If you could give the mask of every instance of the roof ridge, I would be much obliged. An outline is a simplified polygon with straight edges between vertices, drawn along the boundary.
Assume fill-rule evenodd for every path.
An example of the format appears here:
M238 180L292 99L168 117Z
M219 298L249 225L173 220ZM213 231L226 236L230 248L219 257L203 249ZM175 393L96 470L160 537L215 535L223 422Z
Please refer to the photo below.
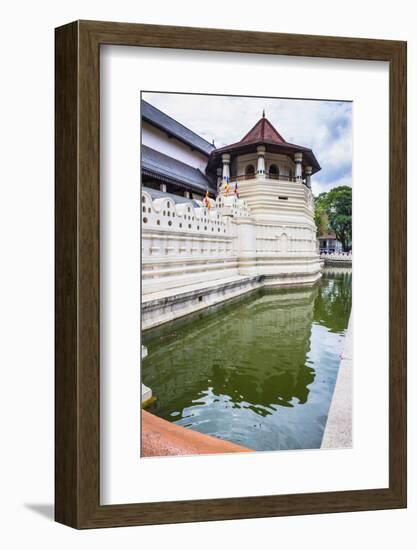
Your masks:
M253 141L260 141L265 140L265 127L267 124L273 134L278 138L277 142L286 144L286 141L280 133L276 129L273 125L267 118L263 116L263 117L259 119L256 123L243 137L238 143L243 143ZM252 135L250 134L254 134L254 139L251 140L247 138ZM259 139L256 135L259 129ZM269 137L268 139L270 142L271 140Z
M264 120L265 120L264 126L267 122L271 128L278 136L282 141L283 143L287 143L286 141L283 137L268 119L265 116Z
M190 165L180 160L161 152L146 145L142 144L141 151L141 167L142 171L157 171L158 173L171 174L171 179L176 179L176 181L182 181L192 185L195 188L205 191L208 186L212 192L214 188L213 184L209 177L198 168Z
M148 145L142 144L141 147L142 149L151 151L156 153L161 156L165 157L171 161L175 161L173 162L176 163L183 165L188 168L198 171L205 177L208 177L197 167L195 167L183 161L171 156L166 153L160 151L151 147Z

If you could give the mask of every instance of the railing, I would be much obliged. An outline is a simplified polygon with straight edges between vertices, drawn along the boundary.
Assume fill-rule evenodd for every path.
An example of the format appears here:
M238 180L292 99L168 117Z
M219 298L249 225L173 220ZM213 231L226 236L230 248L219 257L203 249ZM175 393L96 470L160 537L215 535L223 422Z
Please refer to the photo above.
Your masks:
M256 174L254 173L252 174L242 174L244 175L231 176L230 179L231 182L238 180L243 180L252 179L256 177Z
M265 177L269 178L270 179L274 179L278 180L295 182L298 180L294 176L278 174L265 173Z
M324 258L325 263L352 263L352 252L326 252L320 251L320 256L323 260Z
M286 175L266 173L265 173L261 175L267 178L284 181L289 181L294 182L298 181L297 177ZM252 173L254 174L247 174L230 176L230 182L245 180L252 179L256 178L258 174L256 173Z

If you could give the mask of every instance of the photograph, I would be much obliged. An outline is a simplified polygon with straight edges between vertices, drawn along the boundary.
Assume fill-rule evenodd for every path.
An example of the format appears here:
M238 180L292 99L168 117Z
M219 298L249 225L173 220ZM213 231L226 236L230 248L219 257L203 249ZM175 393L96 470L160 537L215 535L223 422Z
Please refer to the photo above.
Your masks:
M142 91L140 95L141 253L141 383L141 421L139 426L142 458L153 457L244 452L352 448L353 323L351 314L352 298L352 145L353 101L215 95Z

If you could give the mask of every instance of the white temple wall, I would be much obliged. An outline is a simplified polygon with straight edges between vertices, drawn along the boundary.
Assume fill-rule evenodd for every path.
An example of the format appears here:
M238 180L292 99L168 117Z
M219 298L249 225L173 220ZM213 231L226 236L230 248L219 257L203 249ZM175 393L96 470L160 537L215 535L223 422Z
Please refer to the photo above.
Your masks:
M240 176L245 175L246 171L246 167L249 165L253 165L255 173L257 169L257 157L256 153L250 153L252 154L240 155L234 159L234 165L232 165L232 173ZM233 181L233 176L232 179Z
M207 156L200 152L192 149L191 147L174 138L168 138L166 133L156 128L142 119L142 144L196 168L200 169L204 175L207 164Z
M271 179L258 175L257 177L239 182L239 195L247 204L250 209L252 217L257 220L264 220L270 223L276 223L286 225L289 223L295 223L304 224L315 229L314 220L314 203L312 193L305 185L299 182L293 182Z
M286 210L276 209L273 221L263 214L255 217L243 199L238 199L234 196L218 196L216 203L212 200L210 209L201 202L197 208L190 202L176 203L170 198L152 199L148 192L142 191L142 320L144 329L250 291L263 285L280 286L301 286L314 284L321 276L320 258L317 253L315 228L311 210L305 204L298 208L296 214ZM252 202L255 213L258 207L256 200ZM281 216L284 222L276 221ZM304 190L298 190L304 196Z
M266 172L269 172L270 167L273 163L278 166L281 175L288 177L291 169L294 175L295 169L295 164L288 156L284 155L266 152L265 155L265 162ZM251 163L254 167L256 173L257 165L257 153L249 153L251 154L240 155L234 159L231 166L232 168L232 174L235 174L239 176L245 175L246 171L246 167ZM231 179L233 180L233 175Z
M265 153L265 159L266 171L269 172L271 164L274 164L278 166L281 175L288 177L291 170L293 175L295 172L295 163L288 156L284 155L277 154L271 153Z
M315 252L316 246L315 230L307 226L290 225L282 226L273 226L259 223L255 225L256 231L256 248L258 255L262 255L269 254L275 256L278 254L283 254L290 252L295 255L300 254Z
M254 223L252 218L247 217L245 218L237 218L232 220L233 226L235 227L236 237L236 248L235 253L237 257L239 274L249 276L255 276L259 275L256 262L256 256L257 252L256 247L256 236Z
M191 203L176 204L170 199L165 198L153 200L148 193L142 191L142 294L147 294L203 282L232 277L238 275L237 260L234 251L234 234L229 218L223 218L217 209L209 210L203 206L195 209Z

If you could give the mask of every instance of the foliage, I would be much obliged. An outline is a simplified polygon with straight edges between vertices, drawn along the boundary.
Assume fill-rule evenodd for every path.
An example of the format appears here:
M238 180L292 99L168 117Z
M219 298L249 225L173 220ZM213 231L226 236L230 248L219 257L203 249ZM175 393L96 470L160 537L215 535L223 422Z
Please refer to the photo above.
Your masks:
M349 320L351 310L352 296L352 275L350 270L341 273L329 271L326 275L328 285L319 285L314 307L314 319L316 323L325 327L331 332L339 333L347 327Z
M333 189L326 193L322 193L315 198L315 218L318 234L324 234L329 231L332 231L341 243L344 251L351 250L352 232L352 188L348 186L341 186Z
M328 224L328 218L326 214L325 207L324 199L327 193L322 193L315 198L315 223L317 230L317 236L323 235L327 233L329 229Z

